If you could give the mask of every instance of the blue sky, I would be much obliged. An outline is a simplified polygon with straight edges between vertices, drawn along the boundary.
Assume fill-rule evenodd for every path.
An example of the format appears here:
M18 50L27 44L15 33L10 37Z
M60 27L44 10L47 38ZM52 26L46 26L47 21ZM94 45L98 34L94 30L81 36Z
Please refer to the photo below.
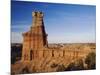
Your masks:
M93 42L93 44L96 40L95 36L96 18L96 7L94 6L86 5L82 5L66 4L60 4L48 3L32 2L15 1L12 1L11 6L11 42L14 43L21 43L23 39L22 37L22 33L27 31L29 30L31 25L32 25L32 12L35 11L42 11L44 14L44 19L45 29L48 35L48 42L51 43L86 43Z

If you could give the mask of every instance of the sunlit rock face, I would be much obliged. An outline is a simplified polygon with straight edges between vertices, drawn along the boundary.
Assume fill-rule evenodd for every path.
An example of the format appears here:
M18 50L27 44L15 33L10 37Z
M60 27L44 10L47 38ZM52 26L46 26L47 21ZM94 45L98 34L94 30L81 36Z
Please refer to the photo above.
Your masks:
M41 12L32 12L32 16L33 20L32 21L32 25L29 31L25 33L23 33L23 45L22 60L24 61L28 61L33 60L36 56L37 58L39 54L39 50L42 50L43 47L47 47L48 46L47 39L47 34L46 34L43 20L43 13Z

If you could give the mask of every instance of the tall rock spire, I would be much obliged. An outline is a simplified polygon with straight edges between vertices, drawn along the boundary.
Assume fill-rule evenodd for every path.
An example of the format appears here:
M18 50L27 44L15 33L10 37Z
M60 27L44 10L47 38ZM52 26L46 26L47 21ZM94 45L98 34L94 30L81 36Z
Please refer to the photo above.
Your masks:
M43 25L43 13L38 11L39 12L32 12L32 20L33 18L32 23L32 27L36 26L40 26Z
M39 34L46 35L45 29L44 26L43 17L44 17L42 12L38 12L40 11L36 12L32 12L32 22L31 31L34 33Z
M35 54L37 53L34 54L35 51L40 50L44 47L48 46L47 38L47 34L46 34L43 20L43 13L41 12L32 12L32 25L29 31L23 34L23 46L22 59L24 60L28 60L33 59L33 53L34 55L34 56L38 56L36 55Z

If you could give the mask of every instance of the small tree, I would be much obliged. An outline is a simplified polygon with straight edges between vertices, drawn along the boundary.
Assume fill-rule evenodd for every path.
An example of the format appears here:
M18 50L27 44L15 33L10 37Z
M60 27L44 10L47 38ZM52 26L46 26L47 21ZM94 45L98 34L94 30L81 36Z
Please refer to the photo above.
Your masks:
M76 63L77 70L84 70L84 64L82 59L79 59Z
M73 62L69 64L65 70L66 71L71 71L75 69L75 63Z
M60 72L58 71L64 71L65 70L65 66L62 64L63 65L58 65L58 67L56 71Z
M80 70L84 70L84 64L82 59L80 59L76 61L69 64L65 70L66 71L71 71Z
M96 67L96 56L95 52L93 52L89 53L86 57L85 62L87 65L87 69L95 69Z

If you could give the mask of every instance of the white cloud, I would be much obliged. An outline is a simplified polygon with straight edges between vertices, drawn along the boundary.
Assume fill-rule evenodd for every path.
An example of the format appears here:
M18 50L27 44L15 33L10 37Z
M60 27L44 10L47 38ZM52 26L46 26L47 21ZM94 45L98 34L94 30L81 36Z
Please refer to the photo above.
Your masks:
M23 40L22 33L23 33L29 30L29 29L31 25L12 25L11 28L11 43L22 43L22 38Z
M29 31L29 29L31 25L12 25L11 27L12 33L14 29L15 31L19 32L26 32L28 29Z
M11 32L11 43L22 43L22 33L18 32Z

